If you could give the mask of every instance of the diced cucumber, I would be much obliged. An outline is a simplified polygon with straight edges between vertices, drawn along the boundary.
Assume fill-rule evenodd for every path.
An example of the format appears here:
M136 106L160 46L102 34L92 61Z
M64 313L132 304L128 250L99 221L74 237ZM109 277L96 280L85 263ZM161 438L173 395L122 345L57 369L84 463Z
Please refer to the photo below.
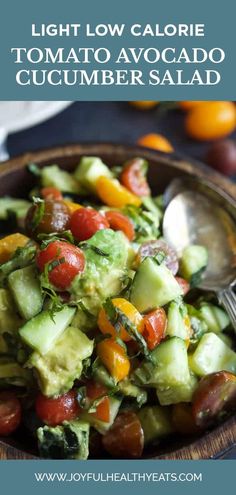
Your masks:
M156 390L157 396L159 401L162 406L165 406L182 402L191 402L194 392L197 386L198 380L194 375L190 375L189 381L181 385L169 387L170 386L159 386Z
M89 454L89 430L90 428L88 423L78 420L73 420L75 421L65 422L59 426L54 427L46 426L38 428L37 431L38 445L40 456L45 458L54 459L75 459L86 460Z
M169 307L168 312L168 316L167 320L168 322L167 326L166 335L170 336L171 337L175 337L173 336L179 337L185 340L189 338L189 333L187 325L185 323L184 316L186 316L186 310L183 305L182 306L179 302L173 301L172 301Z
M169 388L172 387L184 386L189 383L190 377L186 344L183 340L177 337L173 337L158 345L157 347L151 354L152 361L147 363L146 359L141 366L134 372L133 376L139 383L144 385L146 380L146 384L155 387Z
M144 407L139 411L138 416L142 426L144 434L144 438L145 444L158 440L172 433L173 429L171 422L171 416L169 408L162 407L158 406L148 406Z
M12 272L8 278L8 284L20 314L24 319L28 320L35 316L42 310L43 300L42 293L38 276L35 268L32 264L31 266L25 267Z
M68 172L61 169L56 165L52 165L44 167L40 170L41 174L41 182L43 187L54 187L58 189L62 192L72 193L79 194L81 191L80 185L74 176Z
M201 339L196 349L193 354L189 358L189 365L193 372L197 375L202 376L215 372L225 370L236 374L236 353L229 348L216 334L211 332L212 333L206 333Z
M229 326L230 322L229 316L227 314L223 309L214 305L210 304L202 303L201 308L200 306L199 312L202 318L205 322L208 327L208 330L211 332L218 333L225 329L225 328Z
M9 290L7 289L0 289L0 334L6 332L11 333L15 333L23 323L21 319L17 314L13 299Z
M171 272L164 264L158 265L152 258L148 257L143 260L138 269L134 278L131 288L130 300L140 312L145 312L152 309L166 304L180 296L182 293L180 286Z
M99 433L104 434L107 432L112 425L117 415L122 401L116 397L113 396L109 398L110 404L110 417L109 422L105 422L97 419L93 414L89 414L88 412L84 412L80 414L81 419L87 422L99 432Z
M90 192L96 192L96 182L100 176L112 177L112 174L110 170L102 161L99 157L87 156L81 158L81 160L78 166L75 171L74 175L77 181L86 189Z
M118 389L124 396L129 397L136 399L138 406L140 407L147 402L147 392L143 389L134 384L127 378L121 381L120 381L118 385Z
M53 315L47 310L43 311L34 317L25 324L19 331L20 335L24 342L37 351L42 355L46 354L53 346L56 340L70 324L72 320L75 313L75 308L66 306L59 311L53 313Z
M109 388L113 388L116 384L113 377L111 376L105 367L100 361L98 357L96 360L96 366L94 367L93 376L95 380L96 381L103 385L104 385ZM97 361L98 359L98 363Z
M198 282L201 275L202 271L206 268L208 260L208 253L207 249L203 246L197 245L190 245L184 249L181 259L180 264L180 274L186 279L193 285L197 285Z
M22 199L13 198L5 196L0 198L0 219L4 220L8 218L8 213L9 211L14 212L18 219L19 218L24 218L31 204L30 202Z
M40 388L43 394L47 396L57 396L66 392L72 388L75 379L79 379L82 372L83 366L82 361L90 357L93 351L93 341L88 338L85 334L78 329L73 327L68 327L56 341L52 349L43 356L36 352L31 355L27 363L27 367L34 367L36 372Z

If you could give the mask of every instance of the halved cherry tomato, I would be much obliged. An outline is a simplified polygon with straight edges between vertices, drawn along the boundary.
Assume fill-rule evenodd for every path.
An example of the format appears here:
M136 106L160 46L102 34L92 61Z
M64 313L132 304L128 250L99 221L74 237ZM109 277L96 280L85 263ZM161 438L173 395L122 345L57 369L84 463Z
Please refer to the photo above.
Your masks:
M79 241L83 241L88 239L94 235L98 230L105 229L109 228L109 224L106 218L94 209L90 208L85 208L83 207L76 210L72 215L70 223L70 228L74 237Z
M118 382L124 379L129 374L130 368L130 362L127 356L125 349L120 345L113 339L106 339L102 341L97 344L97 354L114 379Z
M176 280L180 286L182 290L183 294L183 296L187 294L188 293L190 289L190 285L184 278L177 276L176 275Z
M103 421L104 422L109 422L110 420L110 401L108 395L101 400L101 401L96 407L96 412L92 413L91 414L99 420ZM103 385L98 383L92 382L87 382L86 387L87 397L93 401L100 398L101 397L107 393L107 388Z
M141 199L136 195L135 195L122 185L120 183L118 180L111 178L102 176L97 179L96 185L96 190L97 194L101 200L108 206L120 208L128 204L130 204L139 207L141 204Z
M205 428L209 426L217 420L218 420L226 413L230 411L236 411L236 376L230 372L224 371L220 371L206 376L201 379L193 397L193 414L195 422L198 426Z
M159 308L149 313L144 316L144 327L143 336L147 343L149 349L152 350L158 345L163 338L165 333L167 321L165 310L163 308Z
M193 415L191 404L187 403L179 403L173 405L172 414L172 420L175 430L183 435L191 435L201 432L200 428L196 425Z
M122 170L120 177L121 182L127 189L133 193L138 196L146 196L150 195L150 190L145 176L146 172L146 161L141 158L135 158L126 162Z
M136 259L137 264L141 263L141 262L146 256L154 257L158 255L158 253L163 252L165 255L164 263L167 267L175 276L178 271L179 265L177 254L175 250L171 247L163 240L159 239L160 240L145 241L141 246L137 254Z
M5 391L0 393L0 436L7 436L13 433L17 429L20 424L21 420L21 405L17 397L11 392Z
M130 322L134 324L141 334L144 328L144 323L143 318L137 309L127 300L123 298L112 298L112 304L119 309L126 315ZM125 342L130 340L133 338L129 334L122 326L118 335L117 332L109 320L104 309L102 308L99 313L98 318L98 326L100 330L103 334L109 334L113 337L119 336Z
M32 205L28 211L26 216L25 223L26 230L31 236L36 235L40 233L58 233L63 231L68 228L71 216L70 212L67 206L64 201L52 200L46 199L44 203L44 211L42 217L43 218L39 218L39 222L34 225L37 217L40 213L41 204L40 203Z
M138 417L135 413L128 411L130 412L125 412L118 415L113 424L106 434L102 437L103 445L107 452L111 455L116 458L139 458L141 457L144 445L144 435L142 427Z
M157 101L129 101L129 104L140 110L148 110L153 108L157 106L159 102Z
M46 424L50 426L55 426L60 424L65 421L69 421L76 418L79 414L80 410L76 397L76 390L72 390L62 395L57 398L49 398L41 394L37 396L35 404L35 408L37 416Z
M53 187L45 187L40 190L40 194L43 199L54 200L62 200L63 198L62 194L61 193L57 188Z
M51 269L49 268L49 280L56 288L64 290L69 287L75 276L83 271L85 266L85 259L83 251L75 246L64 241L55 241L48 244L46 248L38 252L36 259L37 266L42 273L47 263L58 262L58 264Z
M110 226L110 228L116 231L119 230L123 232L130 241L133 241L135 237L135 232L134 227L132 223L128 217L117 211L110 211L112 210L105 212L105 216Z
M236 127L236 109L234 103L229 101L209 101L195 107L187 113L185 124L187 134L191 137L198 140L207 140L223 138L225 137L234 131Z
M163 136L159 134L151 133L150 133L139 138L137 142L138 145L164 152L169 153L173 152L174 150L170 142Z

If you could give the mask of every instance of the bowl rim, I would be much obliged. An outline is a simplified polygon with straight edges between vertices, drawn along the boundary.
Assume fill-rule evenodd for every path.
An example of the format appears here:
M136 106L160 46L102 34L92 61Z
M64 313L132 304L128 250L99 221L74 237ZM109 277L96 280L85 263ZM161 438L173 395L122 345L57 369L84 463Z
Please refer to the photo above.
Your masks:
M177 169L181 170L192 177L199 178L205 178L214 190L216 188L220 193L225 195L229 201L235 201L236 197L236 185L228 179L201 162L179 153L165 153L155 150L134 145L108 142L87 142L67 144L62 146L57 146L25 153L14 157L1 163L0 168L0 177L16 172L20 169L24 169L28 164L33 162L38 164L58 158L72 158L78 156L89 154L113 155L117 158L122 155L137 156L141 156L151 161L158 161L164 164L168 164ZM167 454L153 455L147 456L140 459L196 460L211 458L220 458L230 450L236 446L236 416L232 416L223 423L187 445L176 449ZM2 437L0 440L0 459L40 459L23 450L8 443Z

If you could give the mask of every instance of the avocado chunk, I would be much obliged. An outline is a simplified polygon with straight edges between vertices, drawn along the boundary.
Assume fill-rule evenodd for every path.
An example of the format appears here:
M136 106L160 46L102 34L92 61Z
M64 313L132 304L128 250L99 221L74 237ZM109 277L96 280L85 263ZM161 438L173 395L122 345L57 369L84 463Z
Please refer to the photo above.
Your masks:
M147 392L143 389L134 384L127 378L126 378L118 383L118 391L126 397L129 397L135 399L138 406L140 407L147 402Z
M8 278L8 284L21 316L28 321L42 310L43 300L41 288L38 275L37 274L35 266L31 265L30 266L19 269L11 273Z
M26 387L30 385L32 386L32 382L33 380L31 372L20 366L17 362L13 361L8 361L0 360L0 388L6 388L10 386L22 387Z
M37 352L34 352L30 357L26 366L35 368L40 388L43 394L47 396L57 396L66 392L72 388L75 379L79 378L82 372L84 360L91 356L93 349L93 342L82 332L78 329L73 327L68 327L56 341L52 349L42 356Z
M129 244L122 232L104 229L99 231L80 247L84 250L86 261L86 265L85 270L82 275L76 276L72 284L70 289L72 300L82 302L82 307L78 309L72 324L84 331L95 326L98 313L103 304L108 297L112 297L119 294L122 288L124 279L127 274L128 248Z
M23 341L30 347L36 350L42 355L46 354L53 346L56 340L70 324L75 313L75 308L64 306L62 310L56 311L52 315L50 311L45 310L40 313L27 322L24 326L20 328L19 333Z
M171 416L170 409L166 407L162 407L158 406L147 406L142 408L138 414L139 419L143 428L145 444L155 441L159 440L173 432L173 428L171 422Z
M191 369L195 374L199 376L204 376L216 372L224 370L236 374L236 353L231 349L214 333L210 332L205 334L201 339L196 349L193 354L189 358L189 364Z
M8 289L0 289L0 334L6 333L16 333L19 328L23 323L21 319L17 313L15 308L14 301Z
M109 168L102 162L101 158L92 156L86 156L81 158L80 162L75 171L74 175L77 180L84 188L90 192L95 193L96 191L96 182L100 176L112 177L112 174Z
M131 288L130 300L140 312L144 312L162 306L179 297L182 293L180 286L172 273L164 264L158 265L157 262L150 257L146 257L141 263L135 275Z
M38 445L40 456L44 458L55 459L70 459L87 460L89 453L89 424L79 420L68 422L64 422L63 425L54 427L45 426L37 429Z

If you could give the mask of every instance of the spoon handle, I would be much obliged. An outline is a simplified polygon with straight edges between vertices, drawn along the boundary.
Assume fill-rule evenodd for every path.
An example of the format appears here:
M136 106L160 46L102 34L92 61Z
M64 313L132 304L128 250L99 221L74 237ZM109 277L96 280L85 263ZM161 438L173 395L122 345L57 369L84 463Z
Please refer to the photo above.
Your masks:
M220 302L224 307L228 314L234 329L236 332L236 295L232 288L230 287L228 288L223 290L218 293L218 297Z

